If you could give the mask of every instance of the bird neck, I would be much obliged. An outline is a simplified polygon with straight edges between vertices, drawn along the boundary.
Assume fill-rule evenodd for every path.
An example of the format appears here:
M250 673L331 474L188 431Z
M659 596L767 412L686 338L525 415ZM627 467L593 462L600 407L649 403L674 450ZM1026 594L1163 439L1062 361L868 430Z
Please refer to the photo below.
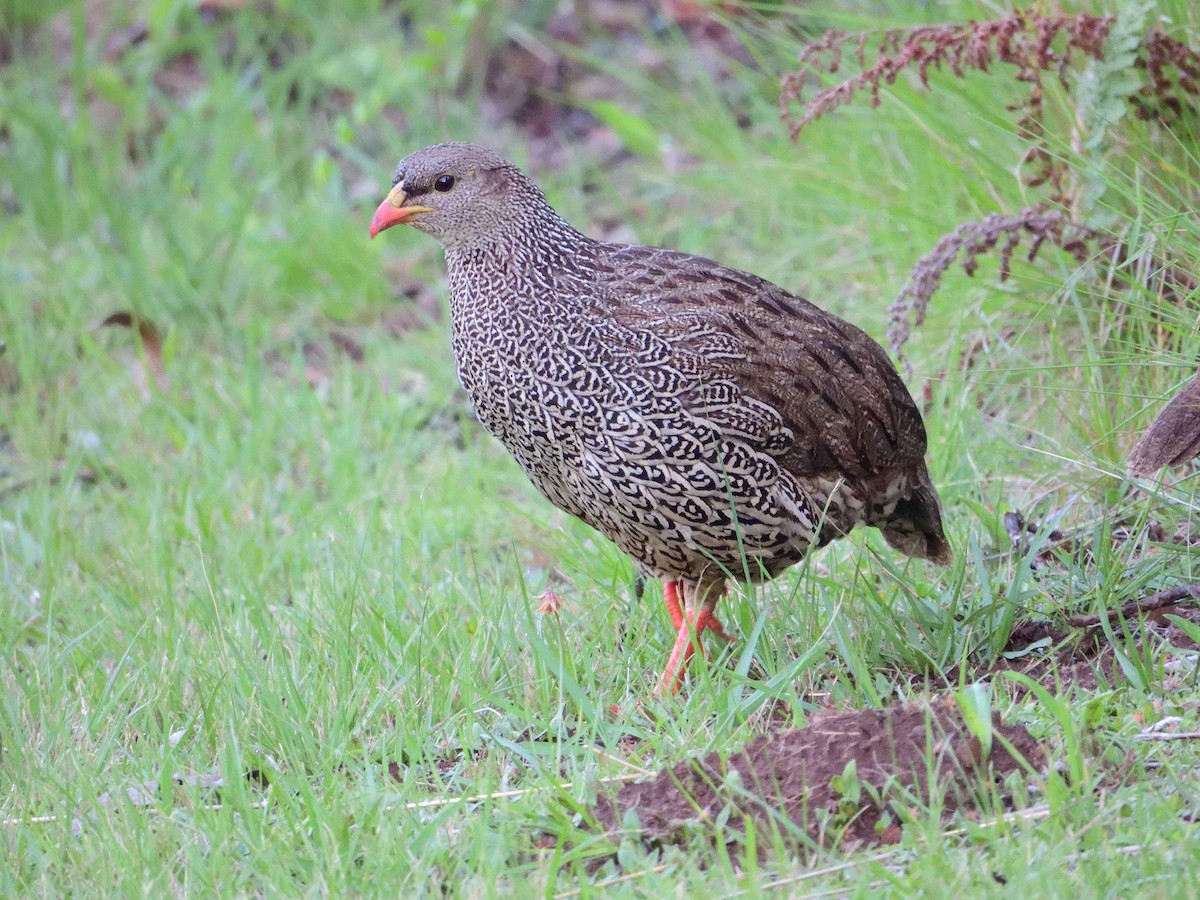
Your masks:
M446 245L446 257L452 290L496 296L496 288L521 292L533 287L560 289L574 279L586 278L594 260L596 243L570 225L547 204L541 208L517 212L505 227L467 241Z

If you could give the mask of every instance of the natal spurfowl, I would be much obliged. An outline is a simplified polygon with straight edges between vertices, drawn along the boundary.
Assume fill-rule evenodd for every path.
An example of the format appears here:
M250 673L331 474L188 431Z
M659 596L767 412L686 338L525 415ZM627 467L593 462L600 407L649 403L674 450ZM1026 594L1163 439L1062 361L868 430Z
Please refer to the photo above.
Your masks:
M665 601L678 635L657 692L675 691L704 630L728 638L713 612L729 578L756 582L773 576L860 524L878 527L892 548L945 565L952 559L925 461L926 433L918 410L883 349L862 330L761 278L676 250L593 241L566 222L522 171L486 147L449 142L414 152L398 164L391 191L371 219L370 236L398 224L411 224L444 244L448 266L454 351L459 377L485 427L500 440L548 500L610 537L646 574L663 578Z

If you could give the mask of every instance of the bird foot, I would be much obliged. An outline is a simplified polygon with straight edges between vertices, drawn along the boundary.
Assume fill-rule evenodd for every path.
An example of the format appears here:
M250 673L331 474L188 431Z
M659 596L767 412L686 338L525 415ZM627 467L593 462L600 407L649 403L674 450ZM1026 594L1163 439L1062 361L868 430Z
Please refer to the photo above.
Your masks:
M664 591L664 604L667 609L673 628L678 632L684 624L684 618L683 608L680 600L678 582L674 581L667 581L663 583ZM736 642L736 637L727 632L714 613L709 612L706 629L726 642Z
M701 644L702 635L708 631L726 641L734 641L734 637L726 632L711 610L703 609L681 613L675 641L666 666L655 692L655 696L662 697L675 694L679 690L690 661L696 650Z

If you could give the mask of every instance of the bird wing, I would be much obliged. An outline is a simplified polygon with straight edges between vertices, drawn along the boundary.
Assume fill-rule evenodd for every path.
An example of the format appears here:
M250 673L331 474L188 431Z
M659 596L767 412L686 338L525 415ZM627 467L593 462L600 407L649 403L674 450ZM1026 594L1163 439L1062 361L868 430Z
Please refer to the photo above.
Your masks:
M763 279L699 257L674 251L610 244L604 259L618 276L608 302L611 316L634 333L649 331L670 346L673 365L696 377L680 399L687 412L712 421L722 433L734 435L774 456L798 477L826 474L860 478L923 464L927 438L920 414L897 371L881 347L862 330Z

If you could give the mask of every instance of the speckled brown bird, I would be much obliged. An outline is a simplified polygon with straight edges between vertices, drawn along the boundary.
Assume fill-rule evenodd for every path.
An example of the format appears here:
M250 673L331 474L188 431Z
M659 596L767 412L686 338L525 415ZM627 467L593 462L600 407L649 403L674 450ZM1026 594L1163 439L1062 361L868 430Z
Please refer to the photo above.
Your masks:
M448 266L454 351L459 377L482 423L512 454L534 484L551 502L602 532L633 559L643 574L663 579L665 599L677 636L657 693L675 692L704 631L730 639L713 613L729 579L765 581L859 524L878 527L892 548L945 565L952 556L942 528L939 501L925 465L926 433L918 409L882 348L862 330L763 279L684 252L591 240L557 214L538 187L515 166L485 146L447 142L414 152L398 164L391 191L371 219L370 235L406 223L442 242Z

